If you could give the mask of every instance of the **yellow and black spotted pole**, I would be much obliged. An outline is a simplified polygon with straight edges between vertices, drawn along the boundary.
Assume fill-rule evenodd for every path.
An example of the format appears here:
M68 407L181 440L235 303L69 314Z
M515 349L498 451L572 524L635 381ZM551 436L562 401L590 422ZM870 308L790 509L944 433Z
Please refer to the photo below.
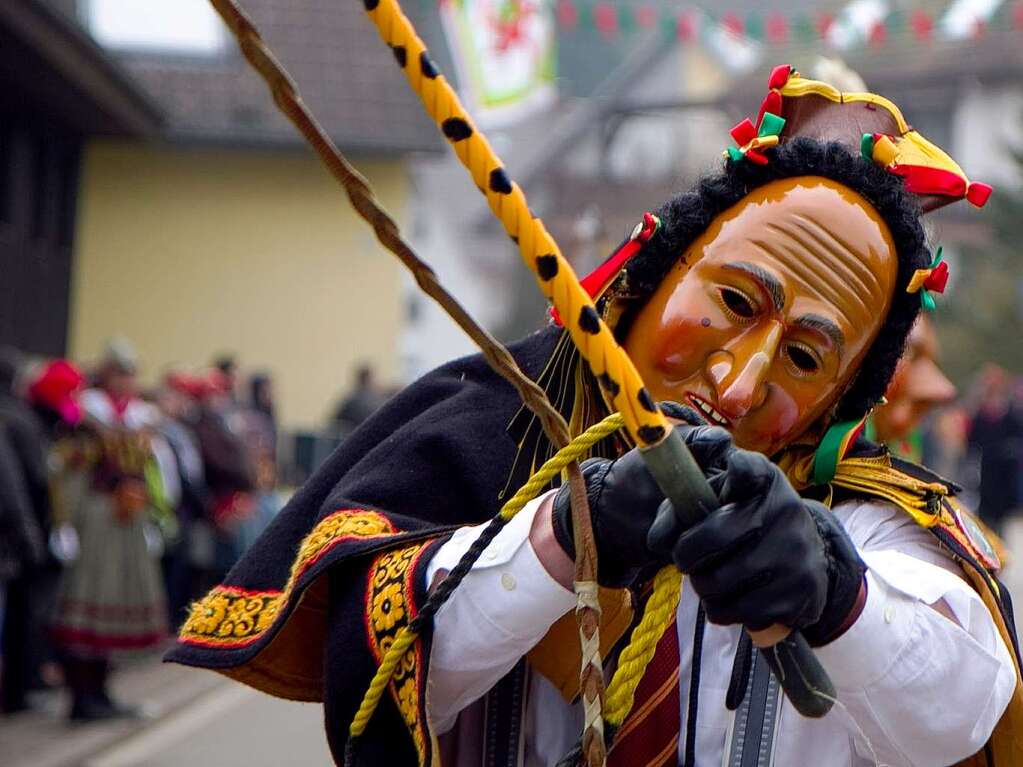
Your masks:
M653 475L686 524L695 524L718 505L696 462L650 396L631 361L599 315L593 303L540 219L531 212L522 189L512 180L482 133L477 130L453 89L434 64L427 49L396 0L362 0L369 15L431 117L440 128L509 235L518 246L522 260L534 274L543 293L554 305L591 371L613 398L613 403L624 418L626 428L641 450ZM767 631L772 638L785 637L764 653L793 704L805 717L821 717L829 711L834 701L835 689L801 633Z

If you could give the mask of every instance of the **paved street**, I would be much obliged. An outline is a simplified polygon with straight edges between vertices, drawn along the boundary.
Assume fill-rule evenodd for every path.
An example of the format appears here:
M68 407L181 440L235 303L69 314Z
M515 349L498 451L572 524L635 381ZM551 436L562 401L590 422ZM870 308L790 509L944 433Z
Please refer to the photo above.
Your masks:
M332 764L323 734L321 706L312 704L300 704L281 701L236 684L226 683L189 706L85 762L83 767L177 767L202 764L241 765L248 767L279 767L283 765L318 767Z
M164 664L154 658L132 664L114 677L114 689L120 700L142 707L143 719L71 727L63 719L66 703L60 695L48 694L38 700L41 710L0 720L0 766L5 767L178 767L205 764L254 767L278 767L288 765L319 767L332 764L322 731L321 706L280 701L210 673Z

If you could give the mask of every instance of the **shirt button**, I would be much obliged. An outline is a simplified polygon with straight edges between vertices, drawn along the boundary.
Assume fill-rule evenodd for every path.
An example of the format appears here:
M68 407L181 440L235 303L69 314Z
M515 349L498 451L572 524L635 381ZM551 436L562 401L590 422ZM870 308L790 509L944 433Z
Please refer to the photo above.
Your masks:
M487 549L483 555L483 559L486 561L492 561L496 559L499 553L493 548L489 548L491 549Z
M513 575L506 572L501 575L501 583L504 589L508 591L513 591L516 587L516 581Z
M895 615L895 607L889 604L885 607L883 615L884 621L889 624L893 622Z

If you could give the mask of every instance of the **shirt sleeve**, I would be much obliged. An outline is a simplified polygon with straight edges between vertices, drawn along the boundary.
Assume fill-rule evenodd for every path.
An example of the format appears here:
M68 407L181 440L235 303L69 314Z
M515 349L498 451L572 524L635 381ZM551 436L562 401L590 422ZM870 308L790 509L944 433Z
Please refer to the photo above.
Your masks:
M553 623L575 606L575 595L555 581L548 573L527 541L537 509L546 496L541 496L525 506L494 539L463 581L436 615L427 686L427 713L436 733L442 734L452 727L459 712L489 690L531 649L542 639ZM486 526L460 528L439 548L428 566L426 575L430 584L441 571L451 571Z
M845 634L816 652L838 690L839 705L828 715L844 718L859 754L866 759L894 767L954 763L981 750L1011 698L1016 682L1015 666L987 608L934 537L896 509L881 503L841 505L834 510L866 562L868 596L861 616ZM956 621L952 621L930 606L943 599Z

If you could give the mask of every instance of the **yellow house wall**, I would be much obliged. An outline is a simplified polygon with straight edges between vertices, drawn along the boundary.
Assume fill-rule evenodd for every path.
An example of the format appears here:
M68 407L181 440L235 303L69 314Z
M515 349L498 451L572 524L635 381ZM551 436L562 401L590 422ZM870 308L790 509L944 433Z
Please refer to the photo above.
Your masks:
M205 367L218 352L236 353L243 376L256 369L268 370L274 378L280 420L288 428L320 427L340 392L348 388L354 364L366 360L375 366L382 381L393 380L398 370L398 337L402 315L400 265L377 245L368 227L355 216L327 173L307 153L209 150L145 146L99 140L88 147L83 167L72 289L69 354L76 360L95 361L107 337L122 333L136 345L143 367L143 379L152 382L169 366ZM359 164L387 208L400 219L407 195L407 178L401 163L384 161Z

